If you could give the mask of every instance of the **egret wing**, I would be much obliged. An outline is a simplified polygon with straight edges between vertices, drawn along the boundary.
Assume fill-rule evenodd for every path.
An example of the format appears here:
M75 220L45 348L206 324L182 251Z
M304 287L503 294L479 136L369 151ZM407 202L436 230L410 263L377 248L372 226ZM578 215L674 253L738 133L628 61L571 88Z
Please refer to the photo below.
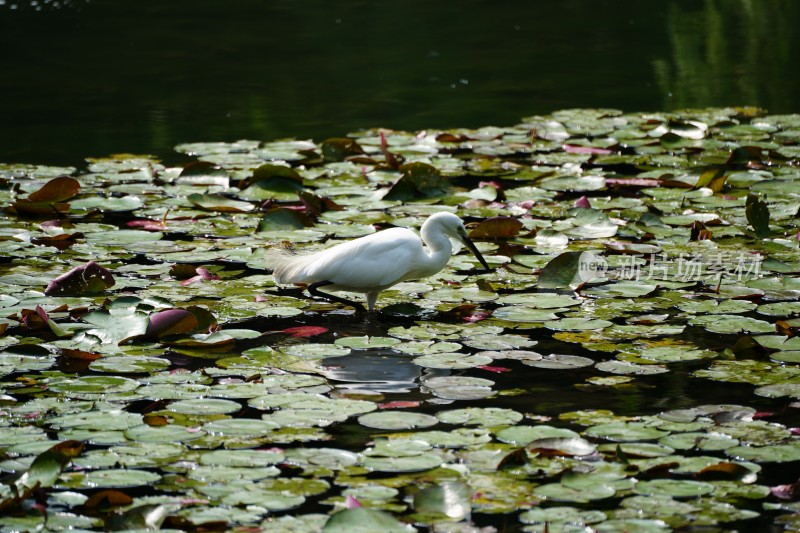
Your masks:
M371 291L381 287L387 287L403 280L408 272L413 269L416 259L424 253L420 239L413 231L400 228L394 228L345 243L319 253L318 258L306 267L305 272L307 278L312 281L331 281L337 289L359 292Z

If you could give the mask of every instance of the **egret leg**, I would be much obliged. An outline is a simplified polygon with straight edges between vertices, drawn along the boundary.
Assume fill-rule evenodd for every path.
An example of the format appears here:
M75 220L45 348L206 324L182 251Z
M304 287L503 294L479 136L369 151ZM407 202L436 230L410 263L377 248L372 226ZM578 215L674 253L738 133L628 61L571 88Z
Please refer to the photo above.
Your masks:
M317 289L334 283L330 281L321 281L313 283L307 287L310 294L330 301L339 303L350 306L356 309L357 311L362 312L366 311L363 305L357 302L323 292Z

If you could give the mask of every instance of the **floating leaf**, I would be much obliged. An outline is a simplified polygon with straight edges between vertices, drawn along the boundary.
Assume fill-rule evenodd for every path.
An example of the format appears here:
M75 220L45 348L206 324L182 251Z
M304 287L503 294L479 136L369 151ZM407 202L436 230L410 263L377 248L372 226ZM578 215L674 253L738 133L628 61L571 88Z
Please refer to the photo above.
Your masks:
M163 336L190 332L198 326L199 322L195 315L188 310L175 308L159 311L150 315L149 320L145 334L145 338L154 339Z
M320 149L325 160L332 161L342 161L348 156L364 154L364 151L361 147L355 140L347 138L329 138L320 143Z
M68 440L55 445L36 457L28 469L15 483L19 490L50 487L54 484L70 460L76 457L82 452L84 445L79 441Z
M323 533L374 533L378 531L388 533L408 533L418 531L414 527L399 521L390 514L385 512L364 507L357 507L340 511L329 518L322 529Z
M436 417L429 415L407 411L398 412L390 411L382 411L363 415L358 418L359 423L367 427L386 430L393 429L395 430L428 427L435 425L440 421Z
M115 285L115 281L111 272L94 261L91 261L83 265L76 267L64 274L52 280L45 289L45 295L82 295L88 293L100 292Z
M713 484L703 482L688 480L666 479L657 479L649 481L641 481L637 482L634 488L635 493L647 495L667 495L677 498L693 498L712 493L715 489Z
M227 212L248 212L254 210L255 206L250 203L218 195L194 193L187 196L187 200L199 207L210 211Z
M471 230L469 235L471 239L482 240L507 239L515 237L524 226L518 219L510 217L493 217L482 221L475 227Z
M607 266L604 259L591 252L574 252L570 251L561 254L547 263L540 273L537 285L543 288L576 288L595 278L603 276Z
M275 231L287 229L301 229L314 226L314 223L308 215L296 210L284 208L272 208L267 211L261 221L259 222L258 231Z
M449 187L449 182L438 169L428 164L419 162L402 164L399 169L402 174L401 178L392 186L384 196L384 200L406 201L422 197L430 197L443 195Z
M33 192L26 198L13 203L13 207L19 212L33 214L44 214L62 212L69 210L69 204L65 204L64 202L74 197L80 191L80 185L78 181L68 176L60 176L52 179L47 182L39 189Z

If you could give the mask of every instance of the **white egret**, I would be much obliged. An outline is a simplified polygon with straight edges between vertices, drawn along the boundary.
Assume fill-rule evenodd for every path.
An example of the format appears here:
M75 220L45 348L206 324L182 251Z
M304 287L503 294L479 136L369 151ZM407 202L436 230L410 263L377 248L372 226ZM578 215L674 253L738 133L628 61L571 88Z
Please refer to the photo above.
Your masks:
M373 311L378 295L389 287L404 281L427 277L435 274L445 267L453 251L451 238L464 243L486 269L490 269L484 258L469 238L462 221L458 216L448 212L439 212L430 216L422 226L420 232L421 238L412 230L404 228L392 228L337 245L317 253L295 254L285 249L271 249L268 254L268 267L272 267L275 283L307 285L310 294L354 307L361 312L365 309L361 304L317 290L322 287L335 291L343 291L365 294L369 311Z

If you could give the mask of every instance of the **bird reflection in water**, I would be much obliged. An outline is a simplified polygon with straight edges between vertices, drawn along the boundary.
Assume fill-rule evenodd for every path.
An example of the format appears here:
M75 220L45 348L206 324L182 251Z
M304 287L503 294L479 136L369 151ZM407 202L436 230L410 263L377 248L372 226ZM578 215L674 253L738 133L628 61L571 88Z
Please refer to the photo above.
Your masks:
M324 361L325 370L321 373L329 380L334 381L337 388L346 390L350 393L368 393L372 392L389 393L404 393L416 390L427 378L450 375L450 371L441 369L426 369L413 363L413 356L385 348L354 350L346 356L329 358Z

